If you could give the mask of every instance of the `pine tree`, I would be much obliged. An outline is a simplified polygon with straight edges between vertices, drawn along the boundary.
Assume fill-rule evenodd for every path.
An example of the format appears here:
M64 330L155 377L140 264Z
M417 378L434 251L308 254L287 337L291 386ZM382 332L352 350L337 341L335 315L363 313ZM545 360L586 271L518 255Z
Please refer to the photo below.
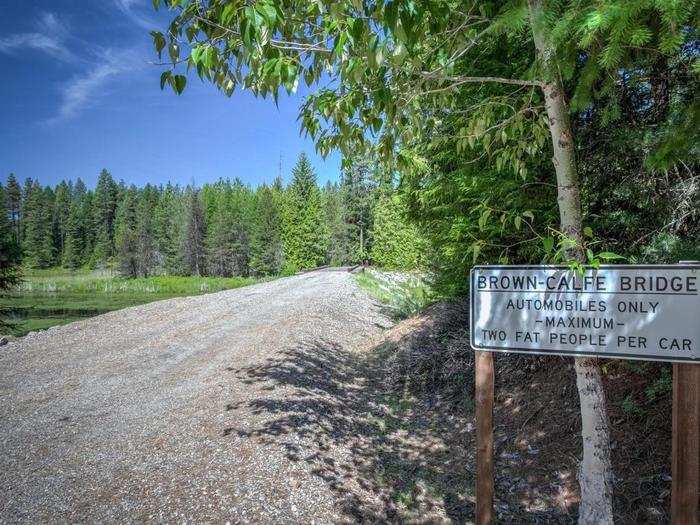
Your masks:
M349 236L348 231L348 226L343 219L343 209L340 191L337 185L328 182L322 192L322 197L324 212L324 219L328 233L328 241L326 255L326 262L331 265L336 266L342 265L349 261L350 257L350 245L348 241Z
M13 234L16 242L19 246L21 243L21 218L22 196L22 190L13 173L10 173L7 180L7 185L5 189L5 201Z
M274 275L279 273L282 267L282 249L280 216L275 196L274 191L264 184L258 191L254 224L251 242L251 254L250 267L253 274L263 276Z
M343 221L346 226L347 259L344 263L360 263L368 258L369 234L372 228L372 208L374 184L371 178L370 166L366 161L356 160L341 173L340 193L342 201Z
M323 213L319 189L316 183L316 176L305 154L301 153L292 173L293 177L292 182L286 191L283 209L283 240L285 264L285 272L289 273L302 269L316 267L324 261L326 252L327 233L323 219Z
M137 273L139 276L146 277L153 274L158 264L158 260L157 249L154 236L153 214L154 208L154 195L157 199L157 193L151 188L146 188L142 194L139 200L136 212L136 236L137 250L136 254L137 264Z
M209 228L206 240L207 254L208 274L216 276L231 276L233 273L233 266L235 235L233 222L227 209L225 203L225 196L223 193L218 196L219 205L212 209L212 214L208 220Z
M25 219L27 216L33 214L34 212L32 208L33 203L29 197L32 191L34 181L31 177L27 177L24 182L21 189L21 205L20 214L21 218L20 225L20 244L22 244L24 240L26 228Z
M16 240L16 234L13 223L10 219L9 206L8 207L8 213L5 213L5 203L9 200L5 190L0 183L0 294L12 288L20 282L20 273L19 269L20 255L20 251L19 246ZM1 315L0 318L0 335L4 332L7 326ZM0 308L0 314L2 314L2 308Z
M51 195L44 191L38 181L33 182L29 181L25 186L25 202L23 212L24 218L23 222L24 234L23 252L28 266L43 268L49 267L53 262L54 255L53 251L52 218L52 204L50 200Z
M159 199L154 210L154 230L155 240L162 268L167 274L179 274L184 273L181 250L183 239L184 225L182 219L184 210L180 188L168 184L160 193Z
M42 211L43 219L46 223L44 227L47 234L47 238L44 241L50 254L50 259L45 262L47 267L56 265L59 260L59 253L57 247L54 212L56 204L55 199L55 192L50 186L46 186L43 191L42 201L44 208Z
M103 264L114 254L114 221L117 207L118 187L109 172L104 168L99 175L97 186L94 193L92 205L93 209L93 220L95 236L95 240L93 252L93 261L98 264Z
M385 191L380 197L375 208L373 238L373 243L371 251L371 258L374 264L385 268L407 270L415 269L420 264L420 255L423 249L418 230L406 221L403 203L398 195Z
M8 213L0 213L0 293L7 290L18 284L20 275L19 271L20 251L16 238L15 224L13 222L11 212L10 196L0 183L0 205L8 201ZM0 320L0 327L3 325Z
M182 247L184 265L187 272L191 275L200 276L204 274L206 266L205 247L206 228L204 211L202 205L201 198L198 190L191 188L188 191L188 215L187 224Z
M67 232L68 217L70 212L71 196L71 189L67 182L63 181L56 186L53 210L53 228L54 248L56 255L56 260L59 262L63 260L64 249Z
M249 236L252 195L250 191L240 180L236 179L233 183L226 181L219 181L213 186L207 186L210 218L207 239L207 261L210 274L218 276L248 275L250 253Z
M65 230L65 241L63 253L62 263L66 268L75 269L86 263L86 255L89 249L89 238L88 229L90 226L90 219L89 197L85 185L79 177L73 189Z
M138 277L140 268L138 226L139 215L138 210L139 205L138 192L135 186L131 185L126 191L119 205L116 216L116 242L119 270L122 275L126 277Z

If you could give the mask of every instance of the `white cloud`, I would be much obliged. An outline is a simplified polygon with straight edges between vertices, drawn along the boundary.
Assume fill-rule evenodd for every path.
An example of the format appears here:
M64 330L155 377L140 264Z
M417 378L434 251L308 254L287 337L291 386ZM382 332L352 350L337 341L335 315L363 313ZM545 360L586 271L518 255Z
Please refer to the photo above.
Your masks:
M95 64L82 74L76 76L64 85L61 91L61 102L56 115L46 122L52 124L72 118L88 107L98 102L104 93L108 82L118 76L141 69L140 65L145 63L134 50L117 50L109 49L101 53Z
M47 34L51 34L63 40L69 36L69 28L67 24L56 16L56 14L49 12L45 12L40 15L38 26L39 33Z
M148 30L152 30L156 28L156 23L149 19L135 12L135 7L141 7L144 2L141 0L114 0L116 7L134 23L143 28Z
M112 81L121 76L142 70L146 63L143 53L139 53L134 49L95 49L86 42L71 33L71 29L62 18L51 12L45 12L40 14L30 31L0 37L0 53L16 55L27 50L37 50L61 62L65 62L78 67L82 70L60 86L60 103L54 115L43 124L54 124L74 117L85 109L98 103ZM150 4L150 0L108 0L131 21L143 28L154 28L155 24L138 14L138 10ZM72 52L68 44L74 49L86 49L86 54L78 56Z
M109 78L118 74L120 70L112 64L104 64L90 70L84 75L76 77L65 86L62 95L62 100L57 117L53 120L60 120L69 118L74 116L95 98L95 92L102 88Z
M15 54L23 49L32 49L43 52L57 59L64 61L72 61L76 59L66 46L65 42L69 36L69 30L67 25L63 22L53 13L42 13L37 24L35 31L24 33L20 33L0 38L0 52L8 54Z

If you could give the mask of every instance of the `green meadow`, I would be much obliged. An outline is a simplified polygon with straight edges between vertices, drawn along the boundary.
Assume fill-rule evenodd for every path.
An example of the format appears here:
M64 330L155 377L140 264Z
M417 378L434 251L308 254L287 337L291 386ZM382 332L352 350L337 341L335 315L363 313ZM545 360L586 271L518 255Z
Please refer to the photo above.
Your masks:
M45 270L26 270L23 275L23 282L18 288L0 296L0 309L10 328L3 330L17 337L32 331L40 330L119 309L164 299L209 293L236 288L254 283L253 279L236 277L230 278L180 276L160 276L126 279L108 271L77 270L73 271L58 268Z

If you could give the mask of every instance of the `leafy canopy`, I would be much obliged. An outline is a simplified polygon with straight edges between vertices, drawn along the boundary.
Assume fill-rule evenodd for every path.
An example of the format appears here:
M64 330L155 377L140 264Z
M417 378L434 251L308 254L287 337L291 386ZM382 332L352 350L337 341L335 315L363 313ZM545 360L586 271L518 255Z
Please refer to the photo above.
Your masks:
M409 150L418 140L433 136L447 113L465 110L462 101L465 93L481 92L481 104L467 109L471 117L454 141L459 149L480 145L498 163L524 176L523 156L538 154L546 138L546 120L540 114L539 86L546 78L536 61L530 31L530 12L526 1L494 2L452 0L313 0L163 0L176 13L166 34L152 33L158 55L166 53L172 66L162 74L161 85L170 84L178 94L185 88L186 77L178 72L181 64L195 69L201 78L212 82L229 96L239 87L276 100L281 89L294 92L301 81L315 88L300 110L301 127L314 138L323 155L338 147L348 158L367 147L375 148L386 161L398 160L399 168L416 164ZM626 66L636 54L646 50L669 55L678 51L690 37L688 28L697 25L697 2L676 0L605 0L595 3L573 0L548 4L542 17L555 52L556 71L571 87L574 108L581 109L616 83L619 69ZM509 54L517 54L518 69L512 71ZM156 9L162 0L153 0ZM692 57L697 72L697 56Z

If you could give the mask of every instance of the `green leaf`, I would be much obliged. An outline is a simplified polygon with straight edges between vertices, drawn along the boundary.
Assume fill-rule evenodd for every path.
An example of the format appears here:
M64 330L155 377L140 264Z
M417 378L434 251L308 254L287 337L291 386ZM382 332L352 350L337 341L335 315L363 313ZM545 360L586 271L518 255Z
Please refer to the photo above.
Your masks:
M534 214L532 211L528 210L522 213L523 218L524 217L526 217L530 219L530 220L534 220Z
M248 6L248 7L244 8L244 12L246 19L248 19L255 30L258 30L262 25L264 20L262 15L252 7Z
M313 69L310 68L304 71L304 79L306 83L307 86L311 86L313 83L315 79L314 73Z
M554 246L554 238L550 236L551 237L546 237L542 239L542 242L545 253L549 254L552 250Z
M223 24L228 26L234 18L236 14L237 8L235 3L228 3L224 8L221 14L221 21Z
M583 232L584 236L590 238L594 237L593 236L593 232L591 228L589 227L584 227Z
M166 82L168 82L172 74L173 73L169 70L162 72L160 79L160 84L161 90L163 90L165 86Z
M277 12L275 8L272 4L267 3L263 3L257 2L255 8L269 25L271 26L275 23L277 16Z
M179 95L184 91L186 84L187 78L183 75L174 75L172 85L175 92Z
M481 231L482 230L483 230L489 217L491 213L491 209L487 208L481 214L478 220L478 225Z
M381 66L384 60L384 49L381 45L380 47L378 47L375 54L375 58L377 66L377 68Z
M195 65L199 65L200 62L203 56L204 50L204 46L197 46L192 48L191 52L191 56L192 60Z
M217 50L212 46L208 46L204 52L203 57L203 62L206 68L211 69L215 67L217 59Z
M166 42L165 38L162 33L157 31L153 31L150 33L153 39L154 45L160 59L162 55L162 50L166 47Z
M179 58L179 45L175 42L171 42L168 49L170 58L173 63L177 62Z

